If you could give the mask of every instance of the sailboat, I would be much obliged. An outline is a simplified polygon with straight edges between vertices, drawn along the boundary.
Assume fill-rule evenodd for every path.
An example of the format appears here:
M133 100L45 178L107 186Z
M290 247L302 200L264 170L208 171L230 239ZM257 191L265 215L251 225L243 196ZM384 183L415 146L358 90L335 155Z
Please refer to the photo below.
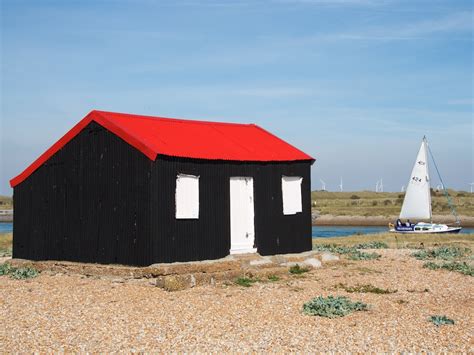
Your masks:
M441 178L435 161L428 144L426 137L423 137L422 143L415 162L406 190L405 196L399 218L395 224L389 223L390 232L423 234L424 233L457 233L461 231L460 221L457 215L446 188ZM456 219L456 226L450 226L443 224L436 224L432 222L431 194L430 185L430 178L428 164L428 151L432 159L442 185L441 185L446 196L452 212ZM410 220L420 221L413 224ZM430 220L430 224L422 221Z

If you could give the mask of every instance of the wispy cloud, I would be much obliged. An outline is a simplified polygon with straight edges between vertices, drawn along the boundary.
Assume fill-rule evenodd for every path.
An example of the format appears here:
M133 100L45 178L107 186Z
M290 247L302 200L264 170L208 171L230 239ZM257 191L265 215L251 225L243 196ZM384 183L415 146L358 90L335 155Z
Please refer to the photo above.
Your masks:
M463 11L444 15L446 16L410 23L401 23L396 26L373 27L364 29L354 29L353 31L339 32L321 33L309 36L289 39L286 40L291 43L298 44L319 43L355 40L366 41L384 41L407 40L416 40L428 38L435 38L436 35L450 35L452 40L454 38L452 34L458 34L462 33L465 37L457 37L465 39L472 39L473 31L473 12Z
M388 3L393 2L388 0L382 1L384 0L375 1L377 0L277 0L276 2L280 3L297 4L323 5L328 6L377 6L384 5Z
M472 98L469 98L465 99L456 99L450 100L448 101L448 105L474 105L474 99Z

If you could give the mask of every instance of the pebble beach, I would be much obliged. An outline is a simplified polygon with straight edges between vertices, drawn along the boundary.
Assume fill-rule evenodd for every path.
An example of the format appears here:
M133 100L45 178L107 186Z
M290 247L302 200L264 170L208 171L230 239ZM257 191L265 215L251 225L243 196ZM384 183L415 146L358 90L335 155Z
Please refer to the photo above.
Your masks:
M379 260L361 261L338 260L299 276L287 274L278 281L261 280L250 287L242 287L230 282L219 282L214 285L200 286L176 292L168 292L158 288L150 279L134 279L128 280L92 277L86 275L42 272L38 277L26 280L15 280L5 276L0 277L0 317L6 321L0 330L0 347L7 352L126 352L134 351L187 352L368 352L474 352L472 337L473 333L474 285L472 277L455 272L424 269L423 262L410 257L410 249L387 249L376 251L383 255ZM302 314L302 305L318 295L342 295L368 304L370 309L333 319ZM387 294L349 293L338 287L341 283L347 285L369 284L396 292ZM428 321L429 316L439 314L445 315L454 320L454 325L437 326Z

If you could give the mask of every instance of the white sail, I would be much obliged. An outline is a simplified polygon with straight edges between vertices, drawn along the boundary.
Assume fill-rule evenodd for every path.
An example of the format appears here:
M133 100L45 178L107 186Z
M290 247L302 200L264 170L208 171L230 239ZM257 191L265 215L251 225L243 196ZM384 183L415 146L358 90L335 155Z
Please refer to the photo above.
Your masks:
M400 218L403 219L426 220L427 219L431 220L431 200L427 153L427 143L424 137L414 165L407 188L402 208L400 214Z

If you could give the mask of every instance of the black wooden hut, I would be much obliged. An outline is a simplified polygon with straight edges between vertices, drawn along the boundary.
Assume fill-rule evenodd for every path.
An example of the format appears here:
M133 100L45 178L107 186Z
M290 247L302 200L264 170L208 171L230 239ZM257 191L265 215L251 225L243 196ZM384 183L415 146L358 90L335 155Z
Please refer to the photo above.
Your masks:
M13 257L34 260L62 260L101 263L112 263L143 266L155 263L215 259L234 253L258 252L263 255L302 252L311 249L310 169L313 158L254 124L233 124L152 117L99 111L92 111L24 171L10 182L14 190L14 218Z

